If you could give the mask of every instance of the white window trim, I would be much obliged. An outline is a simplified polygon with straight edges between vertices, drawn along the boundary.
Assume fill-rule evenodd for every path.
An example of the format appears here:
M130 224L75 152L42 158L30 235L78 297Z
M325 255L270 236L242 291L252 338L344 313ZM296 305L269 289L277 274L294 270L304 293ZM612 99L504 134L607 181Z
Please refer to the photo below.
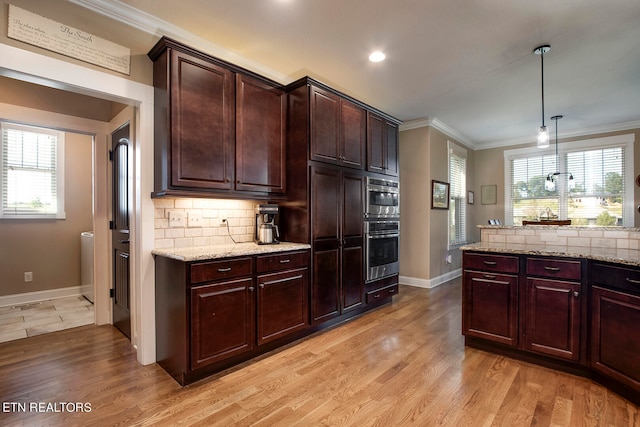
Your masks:
M597 138L567 142L558 144L558 155L561 157L569 152L582 151L593 149L602 149L614 147L623 147L625 151L625 184L623 213L623 227L633 227L634 221L634 152L635 134L625 134L607 137ZM540 149L534 146L504 151L504 189L505 211L505 225L513 225L513 212L511 200L511 162L514 158L518 158L528 155L555 155L555 144L550 144L549 148L544 149ZM560 207L565 211L566 216L566 211L564 207Z
M54 135L57 137L56 154L56 183L57 205L57 210L56 214L45 214L29 215L25 214L9 215L4 215L4 201L1 195L2 189L4 185L3 178L3 158L2 141L0 136L0 220L5 219L13 220L46 219L66 219L64 182L65 176L64 172L65 166L65 132L43 126L33 125L28 125L5 121L0 121L0 128L10 127L10 128L33 132L34 128L38 128L41 133Z
M468 211L466 211L465 222L464 226L465 230L465 242L454 244L451 243L451 221L450 210L447 216L447 246L448 250L456 249L467 244L469 236L466 232L469 220ZM447 143L447 150L448 156L447 161L447 165L449 181L451 180L449 167L450 165L450 154L454 153L458 156L468 160L467 154L467 150L448 140ZM463 203L467 203L466 188L466 175L462 185L464 186L462 198L463 198Z

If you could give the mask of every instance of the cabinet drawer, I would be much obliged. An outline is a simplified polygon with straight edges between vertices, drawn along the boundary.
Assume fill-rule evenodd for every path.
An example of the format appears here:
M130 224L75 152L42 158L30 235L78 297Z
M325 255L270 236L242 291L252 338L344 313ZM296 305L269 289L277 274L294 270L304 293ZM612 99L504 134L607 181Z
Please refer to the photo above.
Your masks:
M491 255L472 253L465 253L463 259L464 269L469 269L507 273L518 273L519 269L518 265L519 263L519 258L515 256Z
M367 292L366 297L366 303L370 303L383 300L387 298L397 294L399 289L397 282L396 284L391 285L380 289Z
M308 251L303 252L283 253L282 254L259 256L256 261L256 265L257 273L261 273L268 272L285 270L304 267L308 267Z
M593 262L591 270L591 284L629 292L640 296L640 269L626 268Z
M242 258L236 259L220 261L213 261L191 264L190 269L190 282L193 284L197 283L214 281L243 276L250 276L252 273L252 258Z
M581 280L581 261L571 260L562 260L543 258L527 258L526 267L526 271L527 275L534 275L546 277L575 280Z

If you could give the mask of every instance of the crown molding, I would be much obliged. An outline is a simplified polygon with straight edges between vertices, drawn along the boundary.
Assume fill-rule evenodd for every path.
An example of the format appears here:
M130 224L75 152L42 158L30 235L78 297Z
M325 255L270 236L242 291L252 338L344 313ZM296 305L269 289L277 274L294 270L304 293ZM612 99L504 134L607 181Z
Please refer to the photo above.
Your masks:
M433 117L434 118L425 118L407 121L402 123L400 126L400 131L409 130L424 127L432 127L458 142L463 144L472 149L477 149L477 143L444 123L437 118Z
M118 0L68 0L72 3L111 19L120 22L144 32L159 37L166 36L203 51L209 54L255 72L283 84L287 83L287 76L261 64L239 55L219 45L202 38L182 28L176 26L145 12L123 3Z
M620 131L626 131L634 129L640 129L640 120L632 121L591 127L578 130L562 132L558 133L558 138L566 139L567 138L581 137ZM527 144L533 144L536 142L534 133L528 137L511 139L493 142L495 143L478 144L475 150L480 150L513 146Z

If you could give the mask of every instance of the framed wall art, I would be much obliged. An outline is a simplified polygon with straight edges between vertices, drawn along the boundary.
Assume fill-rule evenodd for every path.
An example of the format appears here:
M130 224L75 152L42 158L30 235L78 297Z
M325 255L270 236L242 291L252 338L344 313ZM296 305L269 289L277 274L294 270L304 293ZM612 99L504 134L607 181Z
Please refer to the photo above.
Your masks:
M448 183L436 180L432 180L432 192L431 209L443 209L448 210L449 206L450 184Z

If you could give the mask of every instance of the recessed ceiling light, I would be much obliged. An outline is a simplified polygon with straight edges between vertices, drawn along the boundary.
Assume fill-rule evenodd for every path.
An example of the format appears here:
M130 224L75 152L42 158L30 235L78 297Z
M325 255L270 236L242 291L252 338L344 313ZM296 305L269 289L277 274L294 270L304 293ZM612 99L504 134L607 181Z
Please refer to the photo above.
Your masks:
M369 60L372 62L380 62L384 60L385 58L386 57L384 53L380 51L373 51L369 56Z

